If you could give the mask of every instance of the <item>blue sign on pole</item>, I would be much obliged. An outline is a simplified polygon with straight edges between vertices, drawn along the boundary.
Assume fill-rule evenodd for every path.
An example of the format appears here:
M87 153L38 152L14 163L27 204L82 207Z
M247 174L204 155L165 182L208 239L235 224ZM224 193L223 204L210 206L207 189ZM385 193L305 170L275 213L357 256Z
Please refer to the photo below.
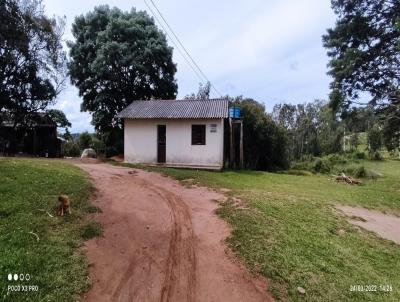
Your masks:
M234 107L235 109L235 115L234 113L235 117L236 118L240 118L240 111L241 113L240 107Z
M229 108L229 116L230 118L234 118L234 107L230 107L232 108Z
M229 117L232 118L240 118L240 114L241 112L240 107L233 107L229 108Z

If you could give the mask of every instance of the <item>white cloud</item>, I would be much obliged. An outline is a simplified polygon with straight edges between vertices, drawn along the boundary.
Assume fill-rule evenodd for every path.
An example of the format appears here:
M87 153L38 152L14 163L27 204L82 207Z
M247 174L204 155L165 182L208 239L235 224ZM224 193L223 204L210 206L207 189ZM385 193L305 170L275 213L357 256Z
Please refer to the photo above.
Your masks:
M273 103L282 101L301 102L315 98L325 98L328 93L328 85L330 80L326 74L327 57L322 46L321 36L325 33L326 29L334 24L334 16L330 6L330 1L312 0L250 0L246 1L234 0L213 1L153 0L157 5L176 33L196 61L221 93L235 95L241 94L268 103L267 108L271 108ZM71 40L70 25L75 16L92 10L95 5L107 3L111 6L117 6L124 10L129 10L133 5L139 10L147 9L143 1L91 0L85 1L71 0L67 2L46 0L45 4L49 14L66 15L68 23L67 38ZM69 92L61 96L58 106L65 108L68 116L73 123L73 131L92 130L88 114L80 112L80 99L75 88L69 88ZM178 66L177 78L180 98L197 90L199 80L176 49L173 57Z

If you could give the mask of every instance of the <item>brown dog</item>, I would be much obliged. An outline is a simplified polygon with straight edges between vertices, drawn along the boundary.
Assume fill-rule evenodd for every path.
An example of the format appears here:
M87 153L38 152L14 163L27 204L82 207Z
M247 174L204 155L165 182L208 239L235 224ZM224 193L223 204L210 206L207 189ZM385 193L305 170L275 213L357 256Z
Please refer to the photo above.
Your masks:
M58 215L63 216L64 216L64 212L69 212L67 213L71 214L70 205L70 201L68 196L61 194L63 195L59 195L58 199L60 203L59 206L58 211Z

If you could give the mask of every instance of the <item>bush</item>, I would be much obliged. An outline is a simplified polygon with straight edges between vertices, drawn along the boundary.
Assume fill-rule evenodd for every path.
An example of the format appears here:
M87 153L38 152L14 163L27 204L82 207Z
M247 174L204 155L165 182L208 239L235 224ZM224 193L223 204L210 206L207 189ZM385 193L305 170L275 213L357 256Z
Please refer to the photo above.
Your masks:
M104 154L106 149L104 142L100 139L93 135L92 140L90 144L90 147L95 150L98 155L100 154Z
M92 136L86 131L82 133L81 133L77 139L78 144L80 149L83 150L89 148L91 148L92 140Z
M331 171L332 167L332 165L330 161L324 158L318 158L314 163L313 170L317 173L327 173Z
M383 157L380 152L376 151L371 153L370 154L370 159L373 160L383 160Z
M65 143L64 150L64 155L70 157L79 157L80 155L80 149L78 143L77 143L74 141L68 141Z
M364 166L360 165L362 166L352 166L345 169L345 173L357 178L363 178L367 176L367 171Z
M361 152L359 151L354 153L353 154L353 158L356 159L365 159L366 157L366 156L365 152Z
M340 154L333 154L326 156L324 159L330 160L329 161L332 166L338 164L343 165L347 163L348 163L348 157L347 159L346 155Z
M350 175L356 178L364 178L369 177L370 171L369 171L362 165L355 165L357 166L352 166L346 167L343 171L345 174Z
M367 176L367 171L364 166L361 166L357 167L354 171L354 172L353 176L357 178L363 178Z
M120 149L114 146L107 146L105 149L105 156L108 157L116 156L122 153Z

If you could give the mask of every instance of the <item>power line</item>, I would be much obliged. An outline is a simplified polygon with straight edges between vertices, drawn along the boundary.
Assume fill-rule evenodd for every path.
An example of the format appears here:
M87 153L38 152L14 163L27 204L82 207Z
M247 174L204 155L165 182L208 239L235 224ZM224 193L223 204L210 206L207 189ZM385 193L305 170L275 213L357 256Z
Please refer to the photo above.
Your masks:
M182 43L173 30L160 11L156 5L153 0L150 0L153 5L165 23L176 39L187 55L200 72L202 75L206 80L206 81L210 82L211 87L215 90L214 91L222 97L222 94L217 90L198 65L189 53Z
M188 64L189 66L194 72L200 80L202 82L204 80L199 72L195 69L182 51L176 43L169 34L165 27L164 27L162 23L158 18L157 16L145 0L144 1L144 2L152 14L153 16L159 24L162 27L169 38L178 50L181 55L185 60Z
M218 91L198 65L180 40L165 18L154 2L153 0L150 0L153 5L161 17L162 19L169 29L189 58L201 74L204 78L206 81L210 82L211 87L213 88L216 93L222 97L222 94ZM147 6L149 7L149 6L146 2L146 0L144 0Z

